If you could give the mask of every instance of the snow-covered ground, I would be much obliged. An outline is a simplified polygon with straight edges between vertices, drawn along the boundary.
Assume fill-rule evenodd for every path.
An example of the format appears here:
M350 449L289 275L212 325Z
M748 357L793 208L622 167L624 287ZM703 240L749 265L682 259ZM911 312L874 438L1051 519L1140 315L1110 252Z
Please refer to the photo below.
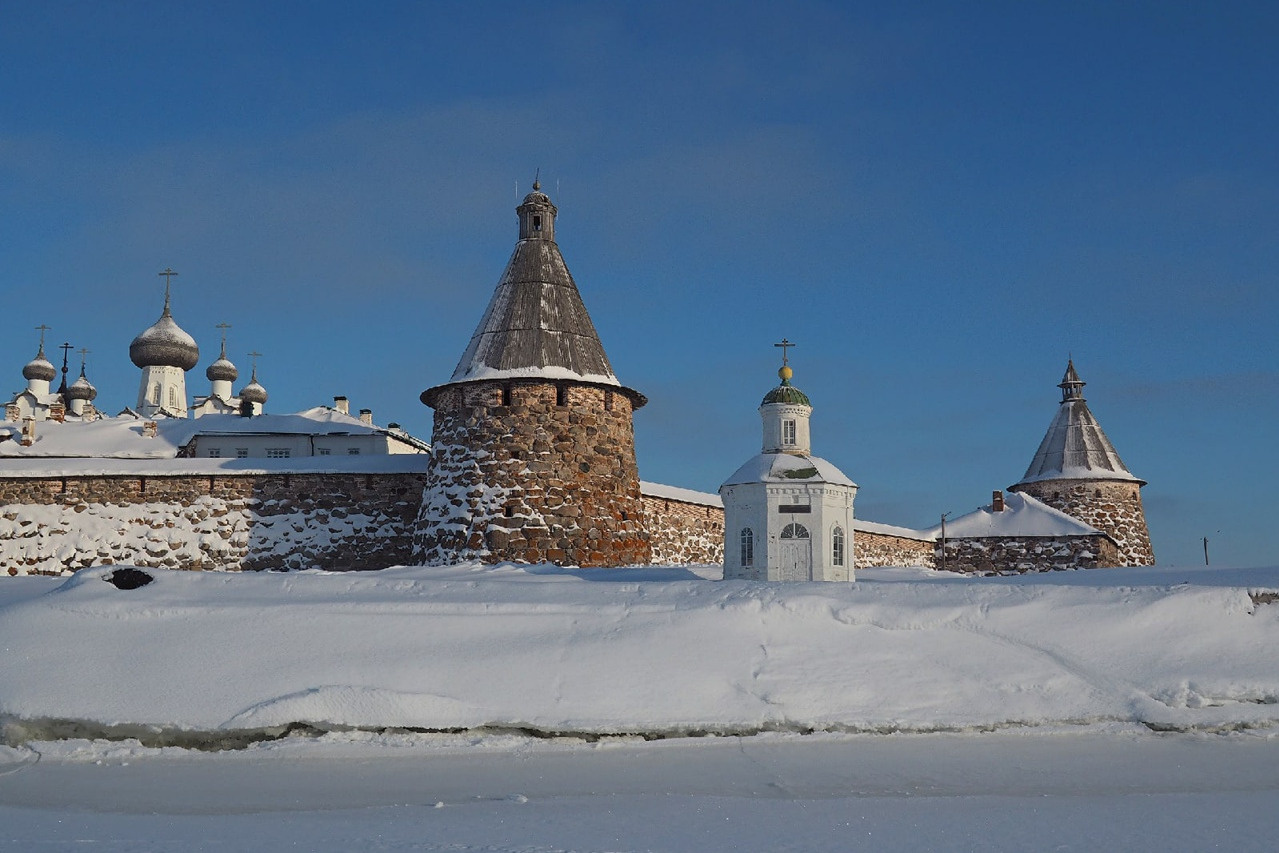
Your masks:
M442 569L404 568L372 573L219 574L147 571L155 580L134 590L108 583L113 567L86 570L69 579L23 577L0 580L0 848L128 850L417 849L421 850L992 849L1270 849L1279 826L1279 606L1279 569L1125 569L975 580L914 569L862 571L855 585L710 582L686 569L591 570L473 565ZM215 753L165 745L243 747Z

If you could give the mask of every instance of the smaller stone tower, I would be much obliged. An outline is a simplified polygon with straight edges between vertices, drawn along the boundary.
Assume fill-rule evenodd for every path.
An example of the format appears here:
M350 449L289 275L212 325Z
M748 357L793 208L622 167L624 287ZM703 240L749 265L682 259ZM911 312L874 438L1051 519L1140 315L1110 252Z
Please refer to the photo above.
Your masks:
M129 352L131 361L142 370L137 407L138 413L149 418L162 413L171 417L186 418L188 413L185 373L197 365L200 351L193 338L178 325L172 316L170 306L170 278L178 274L169 269L159 274L166 278L164 307L160 318L131 342Z
M1065 376L1059 386L1063 390L1060 407L1023 478L1009 489L1032 495L1052 507L1068 514L1109 535L1118 544L1118 566L1153 565L1154 557L1139 490L1146 484L1128 470L1086 404L1082 394L1084 383L1078 376L1072 360L1068 360Z
M416 559L435 564L477 559L487 562L547 562L581 567L647 565L652 554L644 522L631 416L647 399L618 381L555 240L556 208L537 182L516 210L519 224L518 242L481 321L449 381L422 392L421 401L435 410L431 457L415 539Z
M811 455L809 423L813 408L806 394L791 384L793 373L785 359L778 373L782 383L766 394L758 410L762 419L763 451L738 469L719 489L725 512L724 579L777 581L853 581L853 505L857 486L830 462ZM782 348L793 345L783 339Z

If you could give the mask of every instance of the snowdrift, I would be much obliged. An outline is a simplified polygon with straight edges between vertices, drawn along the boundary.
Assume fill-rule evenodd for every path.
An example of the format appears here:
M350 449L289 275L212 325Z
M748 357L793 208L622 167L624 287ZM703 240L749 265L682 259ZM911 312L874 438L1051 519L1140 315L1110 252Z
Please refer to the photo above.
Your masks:
M18 578L0 584L0 716L8 743L60 736L149 736L154 743L265 737L301 724L314 729L519 730L550 734L654 736L771 731L927 731L1124 721L1170 730L1266 727L1279 722L1279 604L1264 603L1279 587L1279 569L1114 569L980 580L913 569L867 570L855 584L776 584L708 581L685 569L565 570L551 567L465 566L356 573L235 574L145 570L154 580L122 590L109 581L121 567L89 568L66 580Z

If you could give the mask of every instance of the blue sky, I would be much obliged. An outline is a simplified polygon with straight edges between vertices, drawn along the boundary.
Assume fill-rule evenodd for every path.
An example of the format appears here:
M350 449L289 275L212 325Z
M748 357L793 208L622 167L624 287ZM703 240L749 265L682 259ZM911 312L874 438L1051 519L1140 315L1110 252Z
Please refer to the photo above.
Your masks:
M642 477L710 492L759 446L758 400L776 382L777 340L790 338L796 383L814 399L814 449L859 482L858 516L915 527L970 510L1021 477L1054 413L1067 355L1074 355L1090 405L1144 490L1156 553L1163 563L1198 564L1208 535L1214 563L1274 563L1279 403L1279 214L1276 7L1263 3L539 3L96 3L0 3L0 266L6 297L0 358L16 391L42 322L53 327L49 341L90 348L89 374L112 412L136 401L138 373L127 360L127 343L160 313L163 267L176 268L174 315L203 348L189 388L204 392L203 368L216 356L219 322L230 322L229 353L245 374L255 348L271 411L295 411L346 394L355 406L429 437L430 415L417 394L447 378L480 317L517 236L514 208L537 170L561 212L556 235L620 379L651 399L635 418Z

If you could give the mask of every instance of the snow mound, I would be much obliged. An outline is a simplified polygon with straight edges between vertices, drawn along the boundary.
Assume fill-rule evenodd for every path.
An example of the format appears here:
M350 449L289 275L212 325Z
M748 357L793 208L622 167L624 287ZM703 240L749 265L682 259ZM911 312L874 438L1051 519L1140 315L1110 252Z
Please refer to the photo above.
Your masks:
M146 570L153 582L127 590L103 581L122 567L84 569L70 579L14 578L0 584L0 718L11 746L51 732L63 737L157 735L157 743L187 742L201 732L223 739L304 726L317 731L402 729L441 731L506 728L541 734L640 735L782 731L933 731L1124 722L1171 730L1271 727L1279 721L1279 673L1266 650L1279 648L1279 605L1260 603L1279 588L1279 570L1114 569L975 580L918 569L867 570L854 585L709 582L684 569L586 570L470 564L443 568L396 568L377 572L236 574Z

